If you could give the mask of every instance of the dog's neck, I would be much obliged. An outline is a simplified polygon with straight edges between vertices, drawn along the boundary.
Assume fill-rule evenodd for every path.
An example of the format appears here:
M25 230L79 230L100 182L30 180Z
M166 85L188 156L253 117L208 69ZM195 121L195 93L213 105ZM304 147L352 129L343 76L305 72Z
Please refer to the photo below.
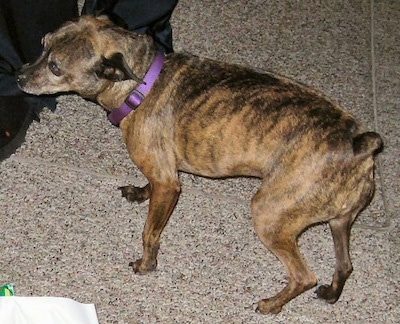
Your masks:
M144 100L146 95L150 92L162 69L164 62L165 58L165 54L161 52L158 52L155 57L151 65L144 78L143 83L139 84L130 94L122 104L120 107L112 111L108 116L108 118L112 124L118 126L122 120L132 112L137 109Z

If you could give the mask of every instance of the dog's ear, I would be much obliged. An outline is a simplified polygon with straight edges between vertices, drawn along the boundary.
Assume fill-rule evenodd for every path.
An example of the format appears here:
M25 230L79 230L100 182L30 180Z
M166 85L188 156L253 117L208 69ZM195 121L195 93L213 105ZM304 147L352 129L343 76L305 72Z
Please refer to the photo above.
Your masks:
M107 16L109 20L113 22L116 25L128 29L128 25L125 20L114 12L114 8L118 1L119 0L97 0L92 3L86 0L82 10L82 14L91 14L96 17ZM89 4L86 3L89 2Z
M115 53L109 58L102 56L102 60L99 66L96 71L98 77L107 79L114 82L118 82L126 80L133 80L139 83L143 83L143 80L138 77L134 73L130 68L127 63L122 53Z

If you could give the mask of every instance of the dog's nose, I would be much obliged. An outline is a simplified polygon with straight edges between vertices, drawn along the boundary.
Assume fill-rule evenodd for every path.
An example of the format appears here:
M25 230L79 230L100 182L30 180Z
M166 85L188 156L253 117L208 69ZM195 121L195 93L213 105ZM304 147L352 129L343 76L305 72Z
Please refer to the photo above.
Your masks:
M27 77L24 73L18 72L16 76L16 77L17 84L21 87L22 87L26 84L27 78Z

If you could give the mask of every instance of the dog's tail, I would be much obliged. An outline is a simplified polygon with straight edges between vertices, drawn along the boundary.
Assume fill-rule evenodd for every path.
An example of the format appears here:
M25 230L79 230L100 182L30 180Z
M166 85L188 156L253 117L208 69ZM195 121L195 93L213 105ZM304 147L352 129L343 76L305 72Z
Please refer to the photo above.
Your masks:
M374 132L366 132L359 134L353 138L353 149L354 155L364 155L368 156L375 155L382 151L383 147L383 142L381 137L378 133Z

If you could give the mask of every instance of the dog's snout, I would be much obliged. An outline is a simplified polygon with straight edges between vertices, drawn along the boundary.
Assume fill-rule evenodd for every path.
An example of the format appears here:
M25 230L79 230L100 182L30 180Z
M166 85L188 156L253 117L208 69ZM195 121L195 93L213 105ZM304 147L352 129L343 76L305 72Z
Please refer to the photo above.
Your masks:
M26 73L25 75L22 71L18 71L16 75L16 80L19 86L24 86L26 84L27 78Z
M19 86L21 87L25 86L27 82L33 71L32 70L32 66L34 66L30 63L25 63L27 64L22 65L19 70L17 70L15 74L16 80Z

